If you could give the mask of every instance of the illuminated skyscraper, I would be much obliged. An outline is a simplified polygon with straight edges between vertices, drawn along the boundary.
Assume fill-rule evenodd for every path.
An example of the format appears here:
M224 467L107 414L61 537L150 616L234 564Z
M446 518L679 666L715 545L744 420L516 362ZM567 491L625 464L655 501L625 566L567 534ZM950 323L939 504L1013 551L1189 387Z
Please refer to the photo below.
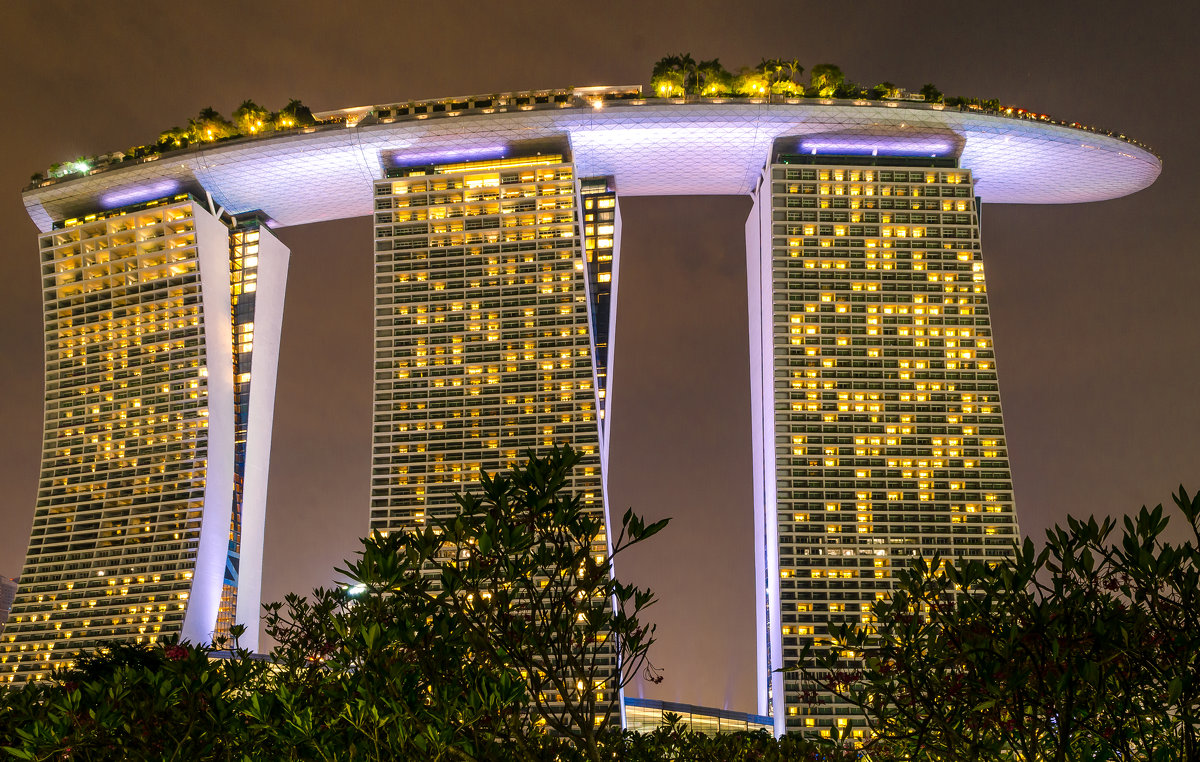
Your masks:
M603 513L602 445L597 384L606 366L592 361L608 350L609 289L616 277L612 259L615 197L605 186L582 197L591 215L601 203L609 213L606 239L596 238L596 222L586 229L587 257L580 237L579 194L573 166L560 155L546 154L460 163L411 166L403 160L375 185L376 294L374 422L371 529L382 531L419 527L429 516L443 517L458 509L453 496L477 484L482 473L495 473L516 465L529 451L569 442L585 455L568 487L583 494L584 504ZM595 538L597 552L604 552L607 541L604 533ZM603 324L603 336L588 329Z
M761 683L778 729L829 732L833 726L861 722L850 706L801 704L799 676L772 671L796 662L804 644L828 642L830 624L868 622L872 604L889 591L893 574L917 558L996 560L1018 538L980 246L978 205L970 172L952 158L882 155L890 141L864 138L862 156L775 152L761 179L747 225L750 310L758 578L765 582L758 626Z
M33 532L9 626L0 641L0 675L9 681L41 678L80 651L114 641L151 642L173 634L194 642L209 642L235 621L249 624L242 646L257 645L259 584L275 369L288 251L257 219L229 220L234 229L192 197L185 194L66 220L39 237L44 301L46 364L45 438Z

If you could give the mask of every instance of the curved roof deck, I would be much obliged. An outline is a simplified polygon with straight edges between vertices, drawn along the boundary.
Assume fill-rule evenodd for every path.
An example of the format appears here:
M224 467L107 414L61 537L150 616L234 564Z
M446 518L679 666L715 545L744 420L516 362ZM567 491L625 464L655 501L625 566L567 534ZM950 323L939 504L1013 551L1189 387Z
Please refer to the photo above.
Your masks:
M776 139L797 137L797 147L836 155L839 146L900 146L954 157L973 172L979 197L989 203L1076 203L1117 198L1150 186L1162 170L1158 156L1129 140L1072 126L915 102L794 99L781 103L742 99L606 99L576 94L534 106L508 97L487 108L468 107L380 120L390 107L372 107L327 113L340 123L186 148L93 171L85 176L45 183L24 191L27 212L43 232L55 221L187 190L205 190L231 214L262 209L279 227L367 215L373 212L373 181L383 177L392 156L435 164L501 154L526 141L567 139L579 176L612 175L621 195L735 195L751 193Z

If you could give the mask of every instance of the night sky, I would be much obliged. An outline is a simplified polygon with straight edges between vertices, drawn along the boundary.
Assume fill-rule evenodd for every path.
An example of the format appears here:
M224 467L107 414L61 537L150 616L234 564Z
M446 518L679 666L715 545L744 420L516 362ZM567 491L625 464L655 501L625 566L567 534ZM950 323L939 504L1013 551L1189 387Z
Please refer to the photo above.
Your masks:
M273 109L296 97L316 110L425 98L537 88L647 83L654 60L676 51L719 60L732 70L770 56L837 64L856 82L891 81L914 90L931 81L948 94L984 97L1134 136L1156 149L1165 165L1158 183L1133 197L1086 205L985 207L983 241L1002 398L1021 530L1036 538L1067 514L1117 514L1166 501L1179 483L1200 491L1200 299L1198 104L1195 3L1004 2L706 3L439 2L83 3L7 3L0 21L0 146L0 327L0 574L19 575L33 515L41 442L42 344L36 233L18 195L31 174L59 161L147 142L210 105L228 116L246 97ZM612 499L618 513L629 506L651 518L675 517L669 529L619 566L618 574L658 590L659 645L653 657L667 679L644 690L648 697L755 711L748 355L743 227L750 200L737 197L623 198L624 233L613 404ZM265 601L331 582L333 566L353 552L366 529L370 469L372 244L368 218L279 230L292 255L279 373L263 582Z

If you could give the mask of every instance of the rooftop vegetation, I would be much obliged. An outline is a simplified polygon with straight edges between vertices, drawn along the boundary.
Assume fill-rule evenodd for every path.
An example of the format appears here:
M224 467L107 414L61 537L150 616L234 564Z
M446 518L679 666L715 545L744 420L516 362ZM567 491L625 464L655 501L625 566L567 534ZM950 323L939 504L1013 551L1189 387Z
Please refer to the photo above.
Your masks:
M692 95L707 97L807 98L870 100L909 100L954 106L976 104L986 108L1000 109L999 101L957 97L946 99L938 88L929 82L912 93L887 80L870 86L849 81L838 65L825 63L813 65L807 80L803 77L805 70L798 59L764 58L754 67L745 66L732 73L716 59L697 62L689 52L662 57L655 65L651 75L651 94L656 97L677 98Z
M52 165L43 173L35 173L30 177L33 185L76 174L86 174L96 168L128 161L155 157L160 154L198 144L212 143L236 138L261 135L313 126L318 123L310 109L299 100L293 99L276 112L247 99L232 113L232 119L228 119L211 107L204 108L183 127L175 126L162 131L154 143L130 147L126 150L98 156L84 157Z

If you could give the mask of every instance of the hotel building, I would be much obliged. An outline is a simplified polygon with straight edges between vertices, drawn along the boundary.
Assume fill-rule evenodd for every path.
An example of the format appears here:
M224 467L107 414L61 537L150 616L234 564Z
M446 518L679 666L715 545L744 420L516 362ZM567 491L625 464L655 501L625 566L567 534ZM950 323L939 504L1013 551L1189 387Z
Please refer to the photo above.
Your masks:
M225 218L186 193L169 197L66 219L39 237L44 304L46 376L45 431L35 517L21 585L0 644L0 678L8 682L45 678L52 668L70 664L75 652L117 641L151 643L170 635L202 643L227 634L230 623L249 623L241 646L257 646L259 581L275 370L288 251L255 217Z
M606 238L597 237L592 223L581 236L580 208L595 216L598 201L612 216L616 198L602 182L599 191L581 196L573 165L560 154L535 154L488 160L415 166L402 155L375 186L375 374L371 530L419 529L428 517L445 517L457 509L454 495L474 488L483 473L496 473L519 464L527 452L569 442L585 456L568 485L598 514L604 509L598 381L607 365L593 362L593 354L608 349L609 295L613 277L611 228ZM608 540L603 532L595 538L596 552L605 552ZM603 322L603 339L588 327ZM616 664L615 653L601 658Z
M16 581L0 575L0 634L2 634L19 586Z
M919 157L911 150L892 155L828 155L776 152L763 174L747 226L755 473L757 562L766 584L758 635L763 662L776 667L795 663L804 645L828 643L830 624L870 622L872 603L887 594L894 573L919 558L990 561L1007 554L1018 537L979 238L979 214L971 174L952 158ZM775 718L784 717L786 730L829 733L835 725L849 726L854 737L863 737L854 710L823 694L824 704L801 704L799 676L770 672L766 687Z
M287 249L246 214L259 209L277 226L370 216L375 231L374 414L371 496L364 529L406 529L454 508L453 494L518 461L526 450L569 440L587 455L572 486L603 512L608 463L622 195L743 195L754 201L746 224L754 486L745 517L754 524L755 603L760 716L770 716L775 731L855 729L853 715L835 704L803 705L799 683L779 670L837 622L864 622L899 568L916 558L995 559L1018 537L981 250L980 209L990 203L1077 203L1117 198L1150 186L1162 170L1158 157L1132 139L1019 111L984 111L919 102L784 98L648 98L628 87L541 91L393 103L316 114L319 124L84 168L25 189L25 206L39 230L46 291L47 393L45 453L33 537L11 628L0 644L0 670L37 674L73 647L173 633L204 641L234 622L254 622L273 386Z

